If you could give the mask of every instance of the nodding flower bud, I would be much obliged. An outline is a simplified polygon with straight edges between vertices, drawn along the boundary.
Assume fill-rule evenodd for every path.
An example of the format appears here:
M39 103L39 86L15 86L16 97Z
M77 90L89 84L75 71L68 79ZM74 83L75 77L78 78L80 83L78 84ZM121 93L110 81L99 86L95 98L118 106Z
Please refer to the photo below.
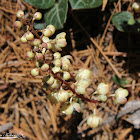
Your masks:
M67 115L71 115L73 113L74 109L72 104L64 104L62 107L62 113L66 114Z
M68 92L62 89L60 91L59 89L58 96L57 94L58 99L60 102L64 102L67 101L68 97L69 99L69 95Z
M44 63L41 67L41 70L46 72L49 68L49 65L45 63L45 65Z
M27 59L30 60L34 58L34 53L32 51L28 51L26 54Z
M22 23L19 21L15 21L14 24L15 27L19 29L22 27Z
M65 47L67 44L66 39L60 39L56 40L56 46L54 47L59 48L60 47L61 48Z
M50 86L55 89L59 89L60 87L60 82L59 81L55 79L53 84Z
M49 42L49 38L45 36L44 37L43 35L42 40L44 43L48 43Z
M56 30L54 26L52 25L48 25L46 28L50 30L51 30L53 36L53 34L54 34Z
M90 115L92 116L89 116L87 120L87 124L91 127L95 128L99 126L99 125L102 120L99 116L95 115Z
M36 53L36 58L39 62L40 59L42 62L43 58L43 54L41 53Z
M34 76L38 76L39 74L39 69L37 68L35 68L31 70L31 75Z
M98 97L99 101L105 102L107 100L107 96L105 95L99 95Z
M70 73L66 71L63 71L63 79L65 80L69 80L71 77Z
M76 76L76 80L81 79L90 79L92 74L91 75L91 71L87 69L82 68L82 69L79 70Z
M38 12L36 12L33 17L33 19L38 20L40 20L42 17L42 13Z
M23 18L24 16L24 12L22 10L18 10L16 14L17 17L19 18Z
M62 64L60 59L55 59L53 62L53 64L57 67L61 67L61 63Z
M39 39L34 39L33 41L33 45L36 46L40 45L41 44L41 40Z
M51 30L46 28L47 29L45 29L41 32L45 35L43 36L50 37L52 35L52 31Z
M26 43L27 42L26 35L25 33L21 38L21 42L24 43Z
M81 86L77 86L75 89L76 92L80 94L85 94L85 87L82 86L84 85L79 85Z
M34 39L34 35L30 32L28 31L26 34L26 39L29 40L29 41Z
M61 72L61 71L60 67L56 67L56 66L52 68L52 70L54 73Z
M64 32L57 34L56 39L55 37L56 41L58 39L65 39L66 35L66 33Z
M126 103L127 99L126 98L128 95L129 94L127 90L122 88L118 88L115 92L115 98L116 98L115 102L118 104L122 104Z
M56 59L60 59L61 58L61 54L58 52L56 52L53 54L55 60Z
M105 95L109 93L109 85L104 83L100 83L97 88L97 92L98 94L102 94Z

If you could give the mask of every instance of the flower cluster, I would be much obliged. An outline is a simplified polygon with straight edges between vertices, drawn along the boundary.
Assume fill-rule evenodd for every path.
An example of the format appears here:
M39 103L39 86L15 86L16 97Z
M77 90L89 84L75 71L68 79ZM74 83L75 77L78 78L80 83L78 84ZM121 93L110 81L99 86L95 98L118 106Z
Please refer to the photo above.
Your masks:
M71 71L71 62L72 56L67 55L62 57L60 51L67 45L66 38L66 33L64 32L57 34L54 39L50 38L54 35L56 30L53 25L48 25L45 29L41 30L35 30L33 27L34 20L39 20L42 18L42 14L40 12L36 12L33 17L30 25L26 20L23 11L19 10L17 13L17 17L21 21L15 21L14 26L19 29L26 25L27 29L25 34L21 38L21 43L29 43L33 46L32 50L27 52L26 55L27 60L36 60L36 68L31 70L31 75L35 77L39 75L41 70L47 75L42 78L43 84L43 89L51 91L47 97L51 102L55 104L61 101L62 105L62 112L68 115L72 114L74 110L81 113L81 106L79 102L79 98L92 103L96 103L105 102L109 98L113 96L117 104L122 104L126 102L128 94L128 90L120 88L115 91L115 94L110 94L110 88L109 84L101 83L98 85L97 90L93 93L94 99L89 99L84 96L86 90L92 83L91 78L93 73L88 69L83 68L76 71ZM98 116L94 110L94 114L89 116L87 120L87 124L92 127L97 127L101 121L101 117Z

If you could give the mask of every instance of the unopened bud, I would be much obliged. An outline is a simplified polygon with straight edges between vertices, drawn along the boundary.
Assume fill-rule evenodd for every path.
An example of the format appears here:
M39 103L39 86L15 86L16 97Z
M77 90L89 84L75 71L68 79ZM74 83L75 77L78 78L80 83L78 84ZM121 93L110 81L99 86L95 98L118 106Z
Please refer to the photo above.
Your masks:
M29 40L29 41L34 39L34 35L30 32L28 31L26 34L26 39Z
M81 79L90 79L91 77L91 71L87 69L82 68L82 69L79 70L76 76L76 80Z
M40 20L42 17L42 13L38 12L36 12L33 17L35 20Z
M47 45L47 49L52 49L52 47L53 47L51 42L48 42Z
M55 60L56 59L60 59L61 58L61 54L58 52L57 52L53 54Z
M80 94L85 94L85 89L82 85L77 87L76 86L75 91Z
M62 69L66 71L70 70L69 69L69 65L67 64L62 63Z
M42 51L43 56L44 55L46 51L46 48L43 48Z
M60 85L60 82L59 81L55 79L53 84L50 86L55 89L59 89Z
M86 88L91 84L91 80L81 79L76 82L76 86L84 86L82 87Z
M79 103L74 102L73 104L72 104L74 108L77 112L81 112L81 107Z
M51 76L46 83L50 85L52 85L54 82L54 78L55 77Z
M66 114L67 115L71 115L73 113L74 109L72 104L67 104L69 105L65 104L62 106L62 113Z
M21 38L21 42L24 43L26 43L27 42L26 35L25 33Z
M62 64L60 59L55 59L53 62L53 64L57 67L61 67L61 63Z
M115 92L115 97L118 98L122 98L127 97L129 93L128 92L127 90L122 88L118 88Z
M89 116L87 120L87 124L91 127L95 128L98 127L101 121L101 118L99 116L95 115L90 115L92 116Z
M69 80L71 76L69 72L65 71L63 71L63 79L65 80Z
M105 95L99 95L98 97L99 101L105 102L107 100L107 96Z
M34 53L32 51L28 51L26 54L27 59L30 60L34 58Z
M61 71L60 67L56 67L56 66L52 68L52 70L54 73L61 72Z
M55 37L56 41L58 39L65 39L66 35L66 33L64 32L57 34L56 39Z
M43 60L43 54L41 53L36 53L36 59L39 60Z
M70 97L69 96L68 92L64 90L61 90L59 91L57 96L59 101L62 102L68 101L66 100Z
M43 36L50 37L52 35L52 31L51 30L46 28L47 29L45 29L41 32L45 35Z
M51 30L53 36L53 34L54 34L56 30L54 26L52 25L48 25L46 28Z
M34 52L38 52L38 46L34 46L33 50Z
M45 36L43 36L42 39L43 42L45 43L49 42L49 38Z
M45 63L45 65L44 63L41 67L41 70L46 72L49 68L49 65Z
M54 83L54 77L50 75L46 75L48 76L44 76L42 80L43 82L48 84L51 85Z
M24 16L24 12L22 10L18 10L16 16L19 18L23 18Z
M125 104L127 102L127 98L126 97L122 97L120 98L116 98L115 103L118 104Z
M42 46L42 47L47 49L47 43L44 43L43 41Z
M31 75L34 76L38 76L39 74L39 69L37 68L35 68L31 70Z
M19 29L22 27L22 23L19 21L15 21L14 24L15 27Z
M40 67L40 65L39 61L36 61L36 67Z
M41 40L39 39L34 39L33 41L33 45L36 46L40 45L41 44Z
M57 40L56 41L56 48L60 48L58 47L62 48L66 46L67 44L66 39L59 39Z
M97 88L97 92L98 94L102 94L105 95L109 93L109 85L104 83L100 83Z

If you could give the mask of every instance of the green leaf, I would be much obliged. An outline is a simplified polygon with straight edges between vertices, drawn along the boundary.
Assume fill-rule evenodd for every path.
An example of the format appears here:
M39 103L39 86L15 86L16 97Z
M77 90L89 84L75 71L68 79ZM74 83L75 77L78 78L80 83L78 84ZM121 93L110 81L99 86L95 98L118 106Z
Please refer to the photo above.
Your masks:
M56 29L60 29L63 28L63 24L65 23L67 14L68 6L68 0L59 0L57 4L56 2L53 7L47 12L45 13L44 18L47 25L51 24L55 26Z
M37 22L33 22L35 23L33 25L35 29L40 30L44 29L46 27L46 23L44 22L39 22L41 23Z
M69 0L70 3L72 8L75 9L84 9L95 8L101 6L103 2L103 0Z
M120 86L122 86L126 84L129 84L131 82L126 79L123 79L116 76L113 76L113 79L116 84Z
M30 4L38 8L43 9L47 9L53 6L55 2L55 0L23 0L26 2L29 4Z
M124 11L124 12L117 13L113 15L112 21L115 26L118 30L123 32L125 31L129 31L133 28L130 27L133 27L127 24L131 21L130 20L132 21L134 19L131 13L129 12Z

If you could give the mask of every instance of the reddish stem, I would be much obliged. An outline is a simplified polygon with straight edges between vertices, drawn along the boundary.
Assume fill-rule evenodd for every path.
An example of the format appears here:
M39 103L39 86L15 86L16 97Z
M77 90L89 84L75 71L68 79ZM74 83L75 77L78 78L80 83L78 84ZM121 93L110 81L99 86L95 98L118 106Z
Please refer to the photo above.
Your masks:
M80 99L84 100L88 102L95 103L99 103L100 101L94 99L90 99L86 98L85 97L81 95L76 93L75 89L71 88L71 87L68 82L67 82L60 77L56 74L50 69L49 68L50 71L54 76L56 78L66 85L69 89L70 90L79 98L82 98Z

